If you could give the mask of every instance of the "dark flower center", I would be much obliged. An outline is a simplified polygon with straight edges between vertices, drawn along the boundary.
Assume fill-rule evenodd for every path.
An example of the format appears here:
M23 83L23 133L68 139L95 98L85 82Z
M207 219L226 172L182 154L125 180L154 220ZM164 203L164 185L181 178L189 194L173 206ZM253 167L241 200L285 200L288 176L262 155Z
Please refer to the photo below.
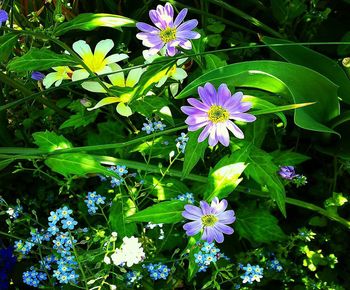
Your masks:
M212 105L209 110L208 113L208 117L211 122L216 123L227 121L229 118L229 112L221 106L216 105Z
M159 35L161 39L164 43L167 43L171 41L176 39L176 28L172 28L168 27L166 29L161 31Z
M211 215L211 214L209 215L205 215L201 217L201 220L203 224L203 226L214 226L218 220L218 219L215 215Z

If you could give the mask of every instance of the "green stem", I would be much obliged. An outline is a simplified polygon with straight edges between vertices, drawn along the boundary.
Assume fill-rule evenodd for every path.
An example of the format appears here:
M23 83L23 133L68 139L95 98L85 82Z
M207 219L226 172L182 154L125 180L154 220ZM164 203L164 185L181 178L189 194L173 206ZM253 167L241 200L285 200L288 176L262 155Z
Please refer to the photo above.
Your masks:
M248 21L255 26L277 37L282 38L284 37L279 33L270 27L266 25L257 19L242 11L235 7L230 5L223 1L219 0L209 0L207 1L211 3L219 6L246 20Z

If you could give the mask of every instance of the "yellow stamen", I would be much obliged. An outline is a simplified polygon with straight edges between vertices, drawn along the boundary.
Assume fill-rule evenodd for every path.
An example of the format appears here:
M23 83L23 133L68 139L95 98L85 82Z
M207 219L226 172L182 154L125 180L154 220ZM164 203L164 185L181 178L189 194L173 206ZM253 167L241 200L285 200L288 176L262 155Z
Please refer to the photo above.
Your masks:
M208 112L208 117L211 122L216 123L227 121L229 118L229 112L221 106L216 105L212 105L214 106L211 106Z
M166 29L161 31L159 35L161 39L164 43L167 43L171 41L176 39L176 28L172 28L168 27Z
M209 215L205 215L201 217L201 220L203 224L203 226L214 226L218 220L218 219L215 215L211 215L211 214Z

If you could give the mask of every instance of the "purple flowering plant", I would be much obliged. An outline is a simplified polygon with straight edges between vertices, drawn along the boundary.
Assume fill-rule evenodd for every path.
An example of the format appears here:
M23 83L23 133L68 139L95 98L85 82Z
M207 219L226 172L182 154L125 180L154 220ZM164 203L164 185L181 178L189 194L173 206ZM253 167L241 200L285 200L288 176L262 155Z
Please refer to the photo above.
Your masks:
M350 170L348 132L350 95L348 34L346 24L347 1L281 1L264 2L215 0L201 1L97 1L7 1L0 1L0 229L0 289L189 289L348 289L350 284L347 261L349 221L347 214L350 188L347 182Z

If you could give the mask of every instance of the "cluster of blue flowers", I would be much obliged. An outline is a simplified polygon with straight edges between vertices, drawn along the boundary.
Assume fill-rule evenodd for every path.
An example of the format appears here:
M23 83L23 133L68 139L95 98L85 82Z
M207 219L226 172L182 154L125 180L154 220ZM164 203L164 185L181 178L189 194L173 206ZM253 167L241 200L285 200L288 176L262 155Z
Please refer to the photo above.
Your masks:
M4 249L0 249L0 289L7 290L9 285L9 281L8 276L9 274L12 270L16 262L16 258L13 254L13 247L9 247Z
M254 281L259 282L260 282L261 278L263 278L263 268L262 268L258 265L253 265L248 264L245 266L244 266L241 264L239 265L240 269L244 270L246 272L241 276L239 277L241 278L243 284L247 283L252 284Z
M279 259L274 258L270 260L267 263L267 267L278 272L280 272L284 269L283 268L278 260Z
M43 272L39 271L40 272L36 271L32 266L30 270L23 273L23 282L29 286L38 287L40 286L40 282L43 281L47 280L47 274Z
M127 286L138 286L138 281L140 281L143 277L140 272L136 271L129 271L128 273L127 271L126 278L127 282Z
M181 137L180 135L177 139L176 137L175 143L176 141L176 147L183 153L185 153L185 150L187 142L188 142L189 138L186 133L181 132Z
M193 194L193 193L186 192L185 194L181 194L176 197L175 199L182 201L185 201L191 204L193 204L195 201Z
M210 243L206 242L202 245L198 242L198 246L201 246L200 251L199 249L198 253L194 254L195 259L195 263L197 263L199 267L198 273L199 272L205 272L211 263L213 262L215 263L219 258L220 260L220 249L216 247L214 243Z
M147 265L143 265L143 268L146 268L148 271L151 279L156 280L162 279L166 280L170 272L170 269L165 265L160 263L154 264L151 263Z
M88 213L91 215L95 214L98 209L97 205L105 204L105 199L107 198L96 193L96 191L92 191L94 192L88 192L88 194L85 200L84 201L86 204L88 208Z
M120 178L112 177L110 183L111 181L111 185L114 189L115 186L119 186L125 181L123 177L124 176L128 173L128 171L125 165L117 165L116 167L114 166L110 167L108 170L112 171L118 174Z
M159 131L163 131L166 126L165 124L164 124L160 121L153 122L147 119L148 123L143 123L142 131L146 131L147 134L151 134L152 132Z
M23 207L20 205L18 205L13 208L9 208L7 211L7 212L9 215L11 219L17 219L23 211Z

